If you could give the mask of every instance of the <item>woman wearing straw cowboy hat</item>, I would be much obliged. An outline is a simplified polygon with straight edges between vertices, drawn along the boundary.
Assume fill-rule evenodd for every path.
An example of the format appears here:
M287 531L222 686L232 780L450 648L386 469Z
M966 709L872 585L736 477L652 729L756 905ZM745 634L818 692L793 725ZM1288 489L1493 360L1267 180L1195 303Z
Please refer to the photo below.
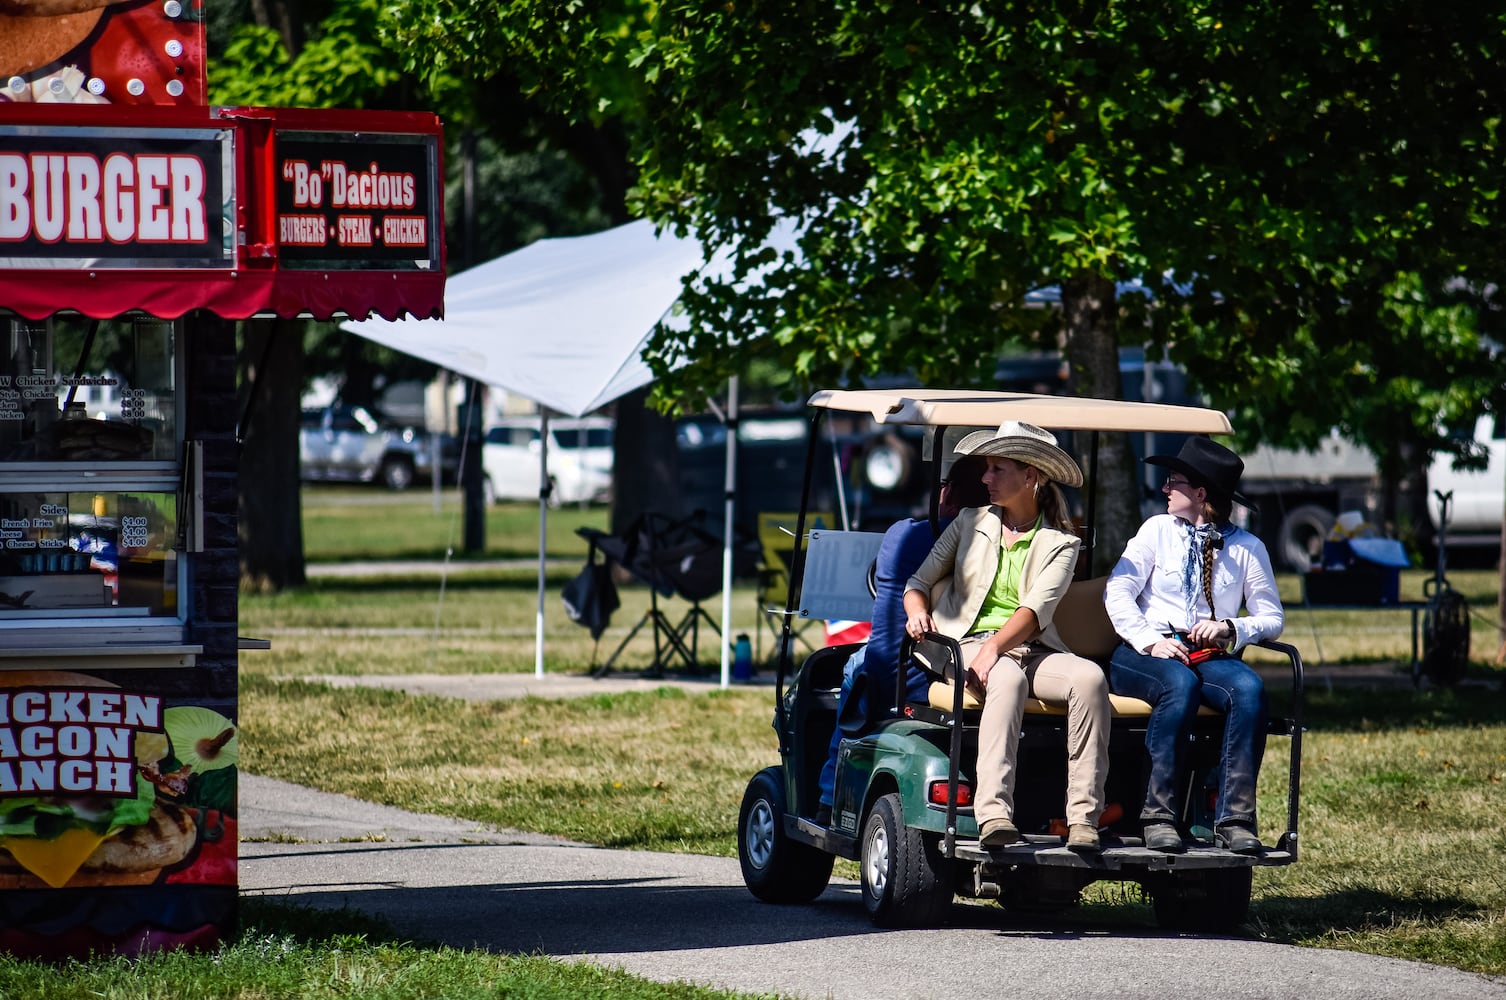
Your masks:
M1145 462L1170 469L1163 486L1168 512L1150 517L1129 543L1106 583L1105 605L1122 643L1111 656L1110 681L1114 692L1147 700L1153 707L1145 736L1151 764L1142 818L1147 848L1179 852L1184 846L1178 828L1187 737L1200 704L1207 704L1223 713L1226 719L1214 829L1220 845L1240 853L1259 853L1263 848L1255 831L1256 781L1265 743L1267 710L1264 688L1259 676L1236 655L1244 646L1281 635L1285 619L1268 553L1259 538L1229 523L1233 503L1254 507L1238 490L1244 463L1230 450L1205 437L1191 437L1176 456L1150 456Z
M1097 821L1103 807L1110 720L1107 683L1102 670L1093 662L1071 654L1052 623L1054 612L1072 579L1080 546L1057 483L1080 487L1083 473L1047 430L1022 421L1006 421L995 431L979 431L966 436L954 449L960 455L984 456L989 464L983 478L992 505L963 510L936 542L928 558L905 585L906 632L916 639L930 630L960 640L969 688L983 697L974 805L982 848L1002 847L1021 838L1013 821L1015 768L1025 700L1028 695L1068 704L1068 847L1084 852L1098 849Z

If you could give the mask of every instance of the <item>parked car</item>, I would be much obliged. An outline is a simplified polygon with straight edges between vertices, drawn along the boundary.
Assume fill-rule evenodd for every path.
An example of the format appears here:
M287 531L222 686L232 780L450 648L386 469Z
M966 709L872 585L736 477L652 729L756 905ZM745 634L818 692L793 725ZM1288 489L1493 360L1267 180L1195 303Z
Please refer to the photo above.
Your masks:
M610 418L550 419L549 426L548 472L551 484L550 503L605 502L611 497L614 423ZM489 502L535 498L539 494L541 437L539 416L505 417L486 432L482 457L484 479L483 488Z
M304 410L299 433L301 478L306 481L376 482L395 490L407 489L419 476L430 478L434 465L431 454L431 436L420 429L396 424L374 407L337 405Z

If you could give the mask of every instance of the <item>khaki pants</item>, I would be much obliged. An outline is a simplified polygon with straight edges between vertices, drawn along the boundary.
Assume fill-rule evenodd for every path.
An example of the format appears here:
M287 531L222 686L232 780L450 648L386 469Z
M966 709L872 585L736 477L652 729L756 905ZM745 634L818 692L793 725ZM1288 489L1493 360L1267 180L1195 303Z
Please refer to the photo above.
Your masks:
M1104 804L1110 728L1110 710L1107 681L1100 666L1074 654L1027 646L1007 651L990 673L980 721L975 797L975 816L979 825L994 818L1013 819L1015 774L1025 699L1029 696L1068 706L1068 786L1066 792L1066 822L1095 826ZM970 663L985 635L967 637L960 643L964 665Z

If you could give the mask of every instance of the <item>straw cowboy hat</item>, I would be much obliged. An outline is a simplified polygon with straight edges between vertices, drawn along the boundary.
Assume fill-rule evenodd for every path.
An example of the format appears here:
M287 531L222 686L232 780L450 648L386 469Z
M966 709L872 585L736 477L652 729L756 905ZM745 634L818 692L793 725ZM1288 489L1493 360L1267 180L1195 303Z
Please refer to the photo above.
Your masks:
M1214 499L1232 500L1252 510L1258 510L1257 505L1238 491L1244 466L1243 462L1233 451L1203 436L1189 437L1176 456L1159 455L1146 457L1145 464L1164 467L1182 473L1194 486L1206 489Z
M973 455L983 457L1006 457L1031 465L1050 479L1070 487L1080 487L1083 482L1083 475L1077 463L1059 447L1054 436L1048 431L1035 425L1015 420L1005 420L996 431L976 431L963 438L953 449L960 455Z

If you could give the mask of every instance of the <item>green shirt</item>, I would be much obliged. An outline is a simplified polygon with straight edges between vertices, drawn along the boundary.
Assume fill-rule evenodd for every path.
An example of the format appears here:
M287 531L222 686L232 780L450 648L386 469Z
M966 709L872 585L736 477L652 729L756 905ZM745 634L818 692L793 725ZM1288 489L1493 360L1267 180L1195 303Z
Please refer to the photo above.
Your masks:
M999 630L1018 608L1021 577L1027 553L1041 523L1040 514L1031 529L1018 536L1013 544L1007 544L1001 534L999 563L992 584L969 634Z

